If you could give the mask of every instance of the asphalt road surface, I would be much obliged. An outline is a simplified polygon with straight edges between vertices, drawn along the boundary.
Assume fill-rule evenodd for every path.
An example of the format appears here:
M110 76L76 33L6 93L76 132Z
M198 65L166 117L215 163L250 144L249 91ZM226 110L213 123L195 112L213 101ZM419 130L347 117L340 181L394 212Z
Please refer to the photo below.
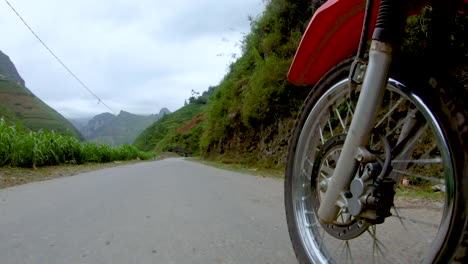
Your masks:
M186 160L173 158L160 161L121 166L69 177L40 182L0 190L0 264L39 264L110 263L114 264L173 263L227 264L232 263L252 264L297 263L288 236L283 204L283 180L258 177L214 168ZM441 204L403 197L394 200L399 213L385 220L385 224L378 227L378 231L368 232L350 242L332 239L319 232L320 236L325 237L324 244L339 263L344 263L351 256L354 263L415 263L420 261L418 254L423 254L435 233L442 209ZM373 233L382 235L377 240L373 239Z
M168 159L160 161L128 165L47 181L33 183L6 189L0 191L0 264L25 263L43 264L101 263L204 263L297 263L293 253L287 231L283 205L283 184L281 180L258 177L217 169L181 159Z

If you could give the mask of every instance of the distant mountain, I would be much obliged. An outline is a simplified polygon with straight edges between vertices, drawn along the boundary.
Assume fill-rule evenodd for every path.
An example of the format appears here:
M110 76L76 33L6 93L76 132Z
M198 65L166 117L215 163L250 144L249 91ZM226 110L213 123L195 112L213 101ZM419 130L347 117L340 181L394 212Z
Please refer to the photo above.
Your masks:
M86 117L84 118L68 118L68 122L69 120L73 125L76 128L81 132L82 131L84 127L86 127L88 123L91 118L92 117Z
M86 126L80 128L79 123L75 120L73 121L84 136L86 140L109 144L111 145L132 144L136 138L142 131L161 117L170 113L170 111L166 108L162 108L159 114L146 115L138 115L123 111L122 111L116 116L110 113L103 113L96 116L89 120Z
M166 115L171 113L169 109L165 108L162 108L159 113L159 118L161 118L165 116Z
M42 129L54 130L59 133L72 135L82 139L83 138L79 131L67 120L63 116L46 104L25 87L25 82L18 73L15 66L7 55L0 51L0 116L10 122L18 124L25 128L35 131Z

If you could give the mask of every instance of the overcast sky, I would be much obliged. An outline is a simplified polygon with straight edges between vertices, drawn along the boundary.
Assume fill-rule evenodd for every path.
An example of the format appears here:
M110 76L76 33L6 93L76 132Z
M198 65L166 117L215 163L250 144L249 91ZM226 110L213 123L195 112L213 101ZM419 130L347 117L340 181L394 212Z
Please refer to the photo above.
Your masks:
M225 74L228 66L233 60L230 54L241 52L237 44L250 29L248 16L258 16L265 9L262 0L110 0L40 0L8 0L11 4L54 53L92 90L117 113L121 110L141 114L158 113L163 106L174 112L183 105L185 99L191 96L191 89L200 92L204 91L211 85L217 85ZM71 118L90 116L109 111L66 72L29 31L4 1L0 0L0 49L10 57L29 89L40 98L66 117Z

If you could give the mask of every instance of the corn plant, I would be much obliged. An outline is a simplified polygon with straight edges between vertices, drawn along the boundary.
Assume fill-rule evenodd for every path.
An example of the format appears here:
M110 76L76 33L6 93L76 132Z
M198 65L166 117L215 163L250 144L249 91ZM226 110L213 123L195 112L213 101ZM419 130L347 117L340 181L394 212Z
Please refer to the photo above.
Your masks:
M32 167L45 166L64 164L81 164L91 162L99 163L117 161L115 160L147 159L154 157L154 153L139 151L134 145L124 145L117 147L111 147L107 145L90 142L80 142L77 138L70 136L62 135L53 131L41 130L36 132L30 131L27 132L21 131L15 126L8 125L7 122L0 118L0 166Z

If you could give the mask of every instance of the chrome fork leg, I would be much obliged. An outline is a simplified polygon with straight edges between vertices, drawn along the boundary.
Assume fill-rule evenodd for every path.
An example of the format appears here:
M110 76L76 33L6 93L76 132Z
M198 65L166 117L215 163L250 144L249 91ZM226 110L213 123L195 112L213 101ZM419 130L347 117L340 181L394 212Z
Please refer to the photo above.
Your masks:
M369 141L370 135L376 119L377 113L381 105L388 77L388 72L391 62L391 45L380 41L372 40L369 56L369 62L356 108L343 148L334 172L329 183L328 188L318 210L318 216L323 223L331 223L336 217L339 211L337 201L345 190L346 191L355 174L358 164L356 158L357 151L359 147L365 147Z

